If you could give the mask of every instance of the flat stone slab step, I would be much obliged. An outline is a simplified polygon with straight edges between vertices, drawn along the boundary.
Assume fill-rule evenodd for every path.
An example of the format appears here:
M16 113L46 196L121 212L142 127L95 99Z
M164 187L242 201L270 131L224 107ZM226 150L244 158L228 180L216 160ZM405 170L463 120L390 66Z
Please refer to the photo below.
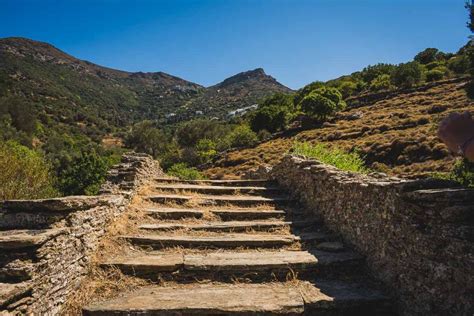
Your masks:
M247 194L271 194L280 193L281 189L274 187L247 186L225 186L205 185L183 184L162 184L154 187L159 190L168 192L181 191L186 191L204 194L234 194L238 193Z
M162 236L158 235L136 236L120 236L123 238L134 244L145 246L150 246L154 248L173 247L177 246L186 247L210 247L227 248L250 247L261 247L263 248L278 247L289 245L298 240L297 236L291 235L273 235L245 234L241 233L239 234L228 234L220 236Z
M0 231L0 249L5 250L10 249L10 250L27 248L39 246L45 242L49 240L62 233L64 229L44 229L42 230L16 230Z
M175 202L173 203L183 204L189 202L194 201L198 204L203 205L227 205L225 204L244 206L252 206L264 204L270 204L285 203L290 202L289 198L280 196L271 198L258 196L234 196L230 195L226 196L216 196L210 195L194 196L190 196L174 194L158 194L149 197L148 199L153 202L160 203Z
M238 179L232 180L185 180L165 178L157 178L156 181L162 183L186 184L202 185L225 186L271 186L275 183L272 181L261 179L249 180L241 179L243 180Z
M315 285L304 281L297 285L284 283L254 284L194 284L183 286L148 286L106 301L92 304L83 309L84 315L96 316L109 315L302 315L306 313L310 315L350 315L343 311L355 313L360 312L368 312L372 315L382 308L386 309L387 297L376 291L349 284L330 282L319 282ZM306 312L311 310L312 314Z
M279 218L284 217L287 213L283 210L268 210L260 209L262 210L256 209L219 209L217 210L211 210L211 212L219 217L224 220L255 220L260 219Z
M204 212L199 210L193 209L170 208L148 208L144 211L150 216L155 217L162 219L172 219L193 218L203 218Z
M206 273L224 272L228 274L235 274L253 272L263 273L264 272L269 274L275 271L287 271L292 270L298 272L311 271L318 267L325 267L336 265L339 267L343 264L352 265L362 263L363 257L353 252L337 253L337 254L314 250L310 252L306 251L252 251L238 252L226 251L199 253L176 253L172 254L164 253L156 253L144 255L138 255L118 257L104 261L100 266L107 267L116 267L127 273L140 276L155 275L161 272L167 272L186 271L195 273L199 275Z
M162 224L145 224L138 227L143 230L160 231L167 230L184 229L198 231L244 231L249 229L256 230L266 230L278 228L287 227L291 225L291 222L277 221L228 221L224 222L209 222L197 224L164 223Z
M223 220L229 221L230 220L259 220L284 217L286 213L284 210L275 210L253 209L218 209L216 210L209 210L210 213L220 217ZM156 207L158 208L149 208L145 209L146 213L150 216L162 219L172 219L195 218L202 218L205 212L197 209L187 208Z

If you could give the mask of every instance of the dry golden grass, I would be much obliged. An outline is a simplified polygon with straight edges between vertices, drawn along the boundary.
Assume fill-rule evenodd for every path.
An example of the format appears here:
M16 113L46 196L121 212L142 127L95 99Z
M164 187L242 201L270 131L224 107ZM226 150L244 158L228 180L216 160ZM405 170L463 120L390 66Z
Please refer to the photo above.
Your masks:
M389 98L358 108L348 109L332 122L320 128L304 131L290 137L282 137L260 144L254 148L246 149L230 152L204 172L206 176L211 177L224 174L229 178L239 177L247 171L255 168L262 164L268 164L273 165L279 162L283 155L289 151L294 141L323 142L349 151L356 149L363 155L371 168L393 175L412 177L426 176L433 172L445 172L450 170L455 159L448 151L447 147L436 137L437 126L440 120L451 112L470 111L474 113L474 103L466 97L462 84L456 83L442 83L427 90L408 93L401 93L394 97ZM348 121L347 117L356 115L361 118Z

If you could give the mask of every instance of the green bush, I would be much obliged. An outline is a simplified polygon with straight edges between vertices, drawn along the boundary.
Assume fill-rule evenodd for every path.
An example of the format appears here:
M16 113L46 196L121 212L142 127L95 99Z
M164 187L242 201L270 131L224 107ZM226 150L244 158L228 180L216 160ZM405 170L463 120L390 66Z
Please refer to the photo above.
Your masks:
M464 159L456 162L453 169L451 174L451 178L456 181L467 187L474 187L474 162L470 162L466 159Z
M0 200L13 199L26 199L47 198L57 196L58 192L54 188L54 178L51 172L51 166L45 160L41 154L17 143L13 141L4 142L0 141Z
M420 82L422 78L422 68L418 62L411 62L407 63L403 63L398 65L394 70L391 75L392 83L396 86L402 88L409 88L414 86Z
M177 177L184 180L195 180L202 179L206 178L195 168L192 168L188 167L186 163L178 163L173 165L167 170L167 174L174 177Z
M347 171L363 173L366 173L370 170L365 167L364 160L356 153L347 153L337 148L330 148L322 144L312 144L305 142L295 142L291 151L295 154L309 158L313 158L322 162L336 167L342 170Z
M212 161L213 158L217 155L216 144L214 141L207 139L200 139L196 145L196 150L201 164L202 163L206 163Z
M146 153L151 155L155 158L157 158L168 150L167 145L171 142L168 136L163 132L159 129L155 127L155 124L151 121L142 121L142 122L135 124L127 135L125 141L125 145L130 148L138 152Z
M468 72L469 68L469 61L466 55L462 54L463 55L455 56L453 57L448 60L447 65L448 69L449 69L457 74L464 74Z
M277 93L265 99L259 103L259 108L249 115L249 123L253 131L257 132L264 129L271 132L279 131L285 129L290 119L291 115L294 111L293 99L293 95L281 93Z
M197 144L200 139L208 139L216 142L230 132L231 127L227 124L213 120L199 119L197 120L189 121L179 126L175 134L178 144L182 147L193 147Z
M94 151L89 152L83 152L79 155L74 157L68 166L60 172L58 182L59 187L62 192L67 195L94 195L98 193L101 185L105 180L108 168L116 161L107 160L109 159L100 156Z
M320 81L315 81L305 86L299 90L297 92L295 96L294 97L294 105L299 105L300 103L303 99L305 97L313 91L317 89L321 88L325 86L325 83Z
M364 68L361 72L361 76L364 82L369 83L373 81L376 78L382 75L387 75L391 74L396 67L395 65L389 64L380 63L375 65L370 65Z
M302 100L300 104L301 110L306 114L316 119L321 121L325 120L336 112L345 108L346 104L342 99L342 94L335 88L331 88L323 87L313 91Z
M382 74L374 79L370 84L370 90L374 91L389 90L393 87L391 83L391 80L390 75L386 74Z
M231 148L245 147L254 146L258 141L256 133L247 125L240 125L235 128L231 133L227 135L226 139L228 143Z
M426 79L428 82L437 81L443 79L444 75L444 72L440 70L435 68L435 69L427 71L426 74Z
M435 48L426 48L426 49L416 55L414 58L415 61L425 65L436 61L444 59L445 55L444 53Z

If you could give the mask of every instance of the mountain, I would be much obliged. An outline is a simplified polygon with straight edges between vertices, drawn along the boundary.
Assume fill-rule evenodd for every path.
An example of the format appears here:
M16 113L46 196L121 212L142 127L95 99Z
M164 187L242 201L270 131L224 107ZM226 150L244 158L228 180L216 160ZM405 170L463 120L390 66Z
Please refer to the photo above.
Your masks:
M233 76L214 86L208 88L162 72L135 73L106 68L71 56L49 44L22 38L0 38L0 114L19 110L11 108L15 105L22 107L22 111L32 112L42 125L65 131L84 133L93 138L100 139L103 135L144 119L154 119L164 124L191 119L197 115L224 118L229 111L254 104L260 98L278 92L292 91L264 73L263 69L258 69Z
M273 93L279 92L286 93L292 92L292 90L281 84L274 78L266 74L262 68L257 69L240 73L228 78L217 84L206 89L203 94L190 102L190 106L203 109L204 114L208 114L217 113L218 116L222 116L236 109L243 108L256 103L262 98L269 95L269 90Z

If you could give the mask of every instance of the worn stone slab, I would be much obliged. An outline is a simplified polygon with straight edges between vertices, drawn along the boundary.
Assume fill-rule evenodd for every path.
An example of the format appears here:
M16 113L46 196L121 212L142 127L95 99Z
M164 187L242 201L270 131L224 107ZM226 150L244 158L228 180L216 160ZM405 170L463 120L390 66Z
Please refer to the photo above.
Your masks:
M26 281L19 283L0 283L0 310L4 307L22 297L31 289L31 283Z
M57 198L30 200L6 200L0 203L0 210L5 211L28 211L33 212L37 211L62 212L67 212L88 209L95 207L122 203L124 197L117 195L103 195L99 196L72 196Z
M64 232L64 229L44 229L42 230L18 230L0 231L0 249L6 250L9 249L20 249L39 246L47 241Z
M142 245L147 245L158 248L163 247L172 247L176 246L189 247L216 247L225 248L248 247L275 247L288 245L293 243L296 239L296 237L292 235L270 235L248 234L227 234L220 236L161 236L157 235L137 236L123 236L121 237L135 244Z
M270 210L248 209L222 209L220 210L211 210L210 212L220 217L224 220L245 220L258 219L281 218L287 213L283 210Z
M200 218L204 215L203 211L192 209L168 208L167 208L148 208L144 211L150 216L165 219L172 219L193 218Z
M159 190L168 192L181 191L185 191L198 193L205 194L234 194L238 193L247 194L267 194L272 193L272 194L281 192L281 189L274 187L247 186L224 186L204 185L182 184L164 184L158 185L155 188Z
M157 203L163 203L172 202L182 204L192 201L194 201L199 204L208 205L225 205L227 204L243 206L253 206L263 204L267 204L286 203L290 201L287 197L283 197L279 196L275 197L249 196L232 196L234 195L222 196L205 195L197 196L190 196L175 194L157 194L147 198L151 201Z
M179 229L183 229L201 231L244 231L248 229L257 230L265 230L284 227L290 226L292 222L276 221L226 221L224 222L208 222L197 224L164 223L162 224L144 224L139 226L140 229L154 231L158 231Z
M275 183L272 181L262 179L248 180L243 179L227 180L185 180L165 178L159 178L155 181L162 183L188 184L201 185L225 186L271 186Z
M184 258L183 254L177 253L171 254L155 254L122 256L122 257L111 258L103 261L100 265L103 267L109 267L113 266L118 268L125 272L132 273L138 272L141 274L145 273L173 272L178 270L183 267L184 262Z
M197 254L186 254L184 258L184 269L192 271L234 271L238 272L267 270L272 269L284 269L291 268L297 270L302 270L314 267L318 262L315 256L306 251L273 251L231 252L227 251L225 252L199 253Z
M150 286L107 301L89 305L83 311L84 315L94 316L111 315L161 315L165 316L178 315L301 315L304 310L304 302L298 288L279 284L194 284L189 286L166 287Z

